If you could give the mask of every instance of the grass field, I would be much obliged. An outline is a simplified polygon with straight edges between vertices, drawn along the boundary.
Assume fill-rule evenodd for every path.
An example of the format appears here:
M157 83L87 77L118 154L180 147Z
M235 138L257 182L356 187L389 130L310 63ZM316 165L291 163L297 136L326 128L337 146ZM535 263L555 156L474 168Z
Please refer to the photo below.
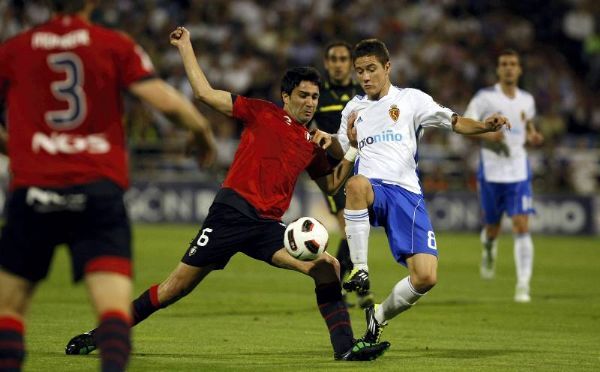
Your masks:
M391 348L380 360L363 363L334 362L325 325L316 308L312 280L297 273L276 269L241 255L236 255L225 270L213 273L190 295L171 307L157 313L134 329L134 349L130 364L130 371L205 371L226 370L237 371L362 370L385 371L599 371L600 367L600 244L599 238L535 236L536 252L531 304L517 304L512 301L514 286L514 266L512 256L512 239L508 234L501 237L497 276L494 281L481 281L478 272L480 250L476 234L438 234L440 254L439 285L412 309L393 320L382 336L393 344ZM70 267L65 251L61 249L55 260L51 276L38 290L30 313L26 339L28 355L25 371L87 371L99 369L97 352L87 356L65 356L64 347L70 337L94 327L95 322L82 285L73 287L70 282ZM136 294L164 278L177 263L196 230L194 226L158 226L135 227L136 266ZM397 281L406 275L406 270L392 261L384 235L378 230L371 237L370 266L373 291L381 301ZM351 313L356 336L362 335L365 327L362 310L351 309ZM335 237L332 246L337 247Z

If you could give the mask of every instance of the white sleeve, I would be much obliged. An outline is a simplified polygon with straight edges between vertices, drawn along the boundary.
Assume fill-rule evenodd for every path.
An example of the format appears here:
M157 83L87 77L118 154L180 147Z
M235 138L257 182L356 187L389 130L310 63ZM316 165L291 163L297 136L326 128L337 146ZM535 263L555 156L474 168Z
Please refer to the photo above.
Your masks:
M418 130L419 127L434 127L443 128L451 130L452 128L452 116L456 114L451 110L435 102L431 96L415 88L413 101L415 110L414 122L415 130Z
M347 123L348 117L352 111L349 108L350 104L347 104L343 110L341 114L341 119L340 126L337 133L337 138L344 152L348 150L350 146L349 140L347 136Z
M483 112L482 107L482 100L480 95L476 94L470 101L464 114L464 117L471 119L478 120L482 120L484 119L482 113Z
M533 120L536 115L536 111L535 102L534 98L531 95L531 102L530 107L527 113L528 117L526 118L529 120Z

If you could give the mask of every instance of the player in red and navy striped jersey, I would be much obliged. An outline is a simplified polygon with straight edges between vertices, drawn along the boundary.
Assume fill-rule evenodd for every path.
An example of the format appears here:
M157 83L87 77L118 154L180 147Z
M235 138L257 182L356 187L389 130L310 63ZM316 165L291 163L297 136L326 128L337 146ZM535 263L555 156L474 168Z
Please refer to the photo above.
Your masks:
M191 292L211 271L223 269L233 255L239 252L277 267L295 270L310 276L314 279L318 307L326 323L336 360L369 360L377 358L390 346L387 342L376 344L354 340L348 312L342 297L338 260L326 253L313 261L306 262L295 259L283 248L284 225L280 219L289 206L294 188L300 174L306 170L322 189L334 192L341 186L353 167L356 148L349 150L342 162L334 169L330 166L325 152L318 144L329 145L332 137L323 132L317 132L311 137L307 127L317 107L319 93L320 77L315 69L303 67L288 70L282 80L281 92L284 104L283 109L270 102L233 95L229 92L212 89L196 60L187 29L179 28L171 34L171 43L177 46L182 57L187 74L196 97L221 113L241 121L244 126L240 144L229 172L209 211L208 216L175 270L161 283L150 288L133 302L134 324L142 321L154 312L171 304ZM95 330L75 337L67 345L73 354L86 353L94 346Z
M153 67L145 53L135 42L123 34L90 24L89 17L97 1L71 0L52 0L57 13L47 22L0 44L0 102L6 101L8 137L1 137L10 159L10 193L6 206L6 220L0 239L0 370L19 370L24 357L23 333L25 312L37 283L47 275L55 247L66 243L71 251L75 281L84 278L99 320L97 343L100 350L103 370L124 370L129 356L129 342L131 287L131 234L123 200L124 189L128 187L127 152L122 120L123 110L121 91L128 90L170 116L177 123L193 131L207 165L214 156L214 140L207 122L187 99L154 75Z

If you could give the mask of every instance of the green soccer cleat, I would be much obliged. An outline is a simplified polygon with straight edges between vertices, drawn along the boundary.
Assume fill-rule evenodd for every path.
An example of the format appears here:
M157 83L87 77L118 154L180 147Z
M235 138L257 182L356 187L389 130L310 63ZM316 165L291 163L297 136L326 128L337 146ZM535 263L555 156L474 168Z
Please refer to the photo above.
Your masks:
M374 360L384 354L386 350L390 347L390 343L386 341L379 343L369 343L362 340L357 340L351 348L346 352L342 354L338 354L334 355L335 360L346 361L367 361Z
M90 353L96 349L94 337L95 330L94 330L78 335L72 338L68 343L65 349L65 353L68 355L86 355Z
M366 342L373 343L379 342L383 329L387 326L387 322L379 323L375 317L375 310L380 306L378 303L367 308L365 311L367 325L367 329L362 339Z
M356 291L359 296L364 296L369 293L370 285L369 276L367 271L363 270L353 269L348 278L343 284L344 289L349 292Z

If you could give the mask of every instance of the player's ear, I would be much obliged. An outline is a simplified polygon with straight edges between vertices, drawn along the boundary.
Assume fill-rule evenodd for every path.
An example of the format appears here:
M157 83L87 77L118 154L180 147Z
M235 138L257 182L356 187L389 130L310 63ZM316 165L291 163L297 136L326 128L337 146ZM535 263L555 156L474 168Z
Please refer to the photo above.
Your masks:
M285 104L289 104L290 98L289 94L285 92L282 92L281 94L283 103Z

